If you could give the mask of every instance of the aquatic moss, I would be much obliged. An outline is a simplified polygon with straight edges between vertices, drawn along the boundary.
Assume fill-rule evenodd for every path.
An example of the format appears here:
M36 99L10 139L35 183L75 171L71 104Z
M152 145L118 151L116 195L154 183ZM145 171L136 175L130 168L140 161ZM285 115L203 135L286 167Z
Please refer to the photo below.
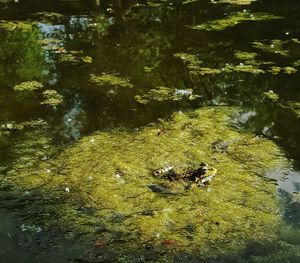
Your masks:
M153 126L146 127L138 131L126 132L119 131L101 132L85 137L62 153L57 158L44 161L33 167L19 164L14 167L14 171L7 174L6 181L11 177L15 185L22 185L24 189L37 189L46 193L37 200L40 213L47 206L48 213L43 213L41 219L33 213L34 226L41 227L59 225L73 232L94 233L96 239L102 240L112 250L121 251L148 245L168 248L170 243L172 250L192 251L200 255L218 254L229 249L240 249L249 241L270 240L274 238L274 229L280 221L275 185L264 176L268 170L287 165L280 150L270 141L231 128L228 122L231 115L239 109L226 107L216 108L208 107L191 112L174 114L172 119ZM217 176L208 187L185 190L184 182L176 181L171 182L152 175L154 169L171 165L177 165L183 167L197 167L203 160L218 169ZM223 153L212 146L218 141L226 142L228 146ZM169 190L158 193L151 190L151 185L162 185ZM50 206L48 196L55 197L59 198ZM40 160L35 146L34 163ZM158 131L162 126L167 132L159 136ZM24 150L20 157L25 162ZM27 152L33 148L26 145ZM54 214L59 220L52 220Z
M150 102L151 101L179 101L184 99L193 100L199 98L199 95L194 95L192 89L178 89L161 86L154 89L149 90L146 94L140 95L136 95L135 97L136 101L142 104L146 104Z
M30 13L30 17L35 20L39 22L42 22L48 24L59 23L64 17L64 15L59 13L53 12L39 12L31 14Z
M254 48L260 49L264 51L264 52L268 52L278 54L285 56L289 55L289 51L285 49L284 50L284 45L288 42L281 40L277 39L273 39L275 40L255 41L252 44Z
M284 73L288 74L290 74L288 75L293 74L297 72L297 69L294 68L289 66L287 66L283 68Z
M211 0L211 3L218 4L218 3L222 4L227 3L225 4L238 5L249 5L253 2L258 1L256 0Z
M279 95L272 90L270 90L268 91L263 93L263 97L275 102L279 100Z
M72 65L89 64L93 62L92 57L88 56L85 56L82 51L70 51L66 52L64 48L57 46L56 49L54 45L54 47L55 49L52 48L55 52L56 53L60 54L58 61L61 63L68 63ZM59 50L62 49L62 51Z
M10 21L0 20L0 30L10 31L14 31L18 30L24 32L31 32L33 29L33 24L28 22L20 21Z
M35 81L25 81L27 82L23 82L13 87L15 88L12 88L16 91L33 91L41 89L44 87L42 83Z
M99 75L91 74L90 79L90 81L98 86L106 86L122 88L133 88L133 85L127 78L121 77L116 74L105 74Z
M221 72L221 70L212 68L204 67L199 67L199 68L193 71L193 73L197 74L198 75L211 75L220 74Z
M298 60L296 60L293 64L293 66L298 67L300 67L300 59Z
M238 65L229 65L231 64L226 65L223 69L223 71L227 72L231 72L233 71L238 72L242 72L256 74L261 74L266 72L258 67L259 66L253 65L247 65L242 63Z
M250 59L250 61L254 60L257 55L257 53L251 52L239 51L235 51L234 56L238 59L245 61L249 61Z
M40 104L45 105L53 106L53 107L57 106L63 102L63 96L59 94L56 90L46 90L43 93L44 98L45 96L45 100Z
M216 31L221 31L234 26L243 22L244 21L258 21L267 20L282 19L282 17L271 15L273 14L261 13L237 12L230 15L229 15L223 19L221 19L209 21L205 23L193 26L190 26L190 28L199 30Z
M182 60L186 65L189 71L197 71L202 63L203 63L203 61L199 59L196 55L188 53L181 52L179 53L175 53L174 56L176 58L178 58Z
M285 103L281 104L284 108L288 108L289 109L293 112L294 112L297 117L300 118L300 102L294 101L286 101L288 102L283 102Z

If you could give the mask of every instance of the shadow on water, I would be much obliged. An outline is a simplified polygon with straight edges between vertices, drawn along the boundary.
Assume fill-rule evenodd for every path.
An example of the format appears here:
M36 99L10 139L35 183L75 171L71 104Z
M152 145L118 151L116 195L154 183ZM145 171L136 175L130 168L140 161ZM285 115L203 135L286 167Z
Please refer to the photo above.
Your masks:
M53 156L81 138L96 131L136 131L180 111L191 110L207 105L219 105L240 106L242 110L235 120L235 124L250 132L271 139L281 146L292 161L295 170L288 172L285 179L274 172L268 176L277 180L282 201L283 218L289 225L278 230L278 243L256 243L250 241L245 249L229 255L225 253L208 258L154 246L120 253L110 250L99 243L95 249L95 240L75 237L64 238L69 235L62 228L39 231L23 224L25 218L61 218L54 210L46 211L56 203L65 203L57 193L39 192L27 199L19 196L1 183L1 206L3 210L0 220L0 256L12 262L94 262L158 262L165 259L174 262L281 262L299 262L299 208L300 128L300 73L300 22L299 18L300 6L299 1L254 1L249 5L231 5L229 0L222 4L210 3L214 1L123 1L119 0L105 1L92 0L86 1L7 0L0 3L0 174L4 177L14 166L19 157L17 152L20 139L27 131L37 127L31 121L42 120L46 122L44 131L50 138L49 147L54 147ZM198 30L208 21L244 14L252 18L245 21L236 21L224 30ZM44 87L36 91L15 91L14 86L32 80L42 83ZM47 96L46 90L54 90L64 99L62 104L43 104ZM32 151L27 154L39 161L50 157L32 143ZM285 19L252 21L258 12L268 13Z

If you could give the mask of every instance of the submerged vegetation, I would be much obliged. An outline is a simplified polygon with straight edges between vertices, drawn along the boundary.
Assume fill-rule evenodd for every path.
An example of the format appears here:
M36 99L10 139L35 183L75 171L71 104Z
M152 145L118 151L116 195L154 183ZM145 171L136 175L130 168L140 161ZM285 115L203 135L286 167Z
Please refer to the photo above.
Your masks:
M273 230L280 222L275 185L264 176L269 169L279 168L283 169L287 164L280 151L272 142L231 128L228 122L229 116L235 113L238 109L223 107L221 108L205 108L192 112L175 114L170 121L165 121L158 126L150 126L136 132L100 132L84 138L74 145L68 148L56 158L41 162L35 161L30 165L22 165L28 145L18 149L20 157L12 171L8 172L4 183L8 185L17 179L19 187L27 194L14 202L19 202L38 191L57 199L60 204L45 204L49 201L41 199L37 202L46 210L40 212L53 211L55 217L59 216L59 221L52 221L34 214L32 218L27 217L26 223L43 229L59 225L75 233L82 232L101 242L114 251L122 252L142 246L160 246L177 250L193 251L202 256L211 255L211 245L215 244L213 254L218 254L227 249L236 251L249 241L270 241L275 238ZM170 182L152 175L154 169L171 165L177 165L182 167L197 166L202 160L219 169L216 177L209 186L186 190L182 181ZM161 124L167 132L160 136L156 133ZM42 139L41 146L48 151ZM41 156L49 155L42 150Z

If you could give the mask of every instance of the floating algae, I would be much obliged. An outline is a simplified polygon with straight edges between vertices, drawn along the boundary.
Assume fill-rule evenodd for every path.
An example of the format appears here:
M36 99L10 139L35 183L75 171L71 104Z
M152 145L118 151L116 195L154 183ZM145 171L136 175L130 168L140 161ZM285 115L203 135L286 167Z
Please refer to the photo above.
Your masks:
M259 241L274 240L274 228L280 223L275 185L264 177L266 171L287 165L286 161L278 148L270 141L231 128L228 122L232 114L236 113L239 109L226 107L217 108L207 107L187 114L176 113L170 121L166 121L156 126L149 126L135 132L101 132L85 137L55 158L38 162L46 151L47 140L33 135L31 140L25 146L25 155L18 149L20 160L5 178L5 183L22 186L22 190L35 196L35 201L25 202L24 209L33 210L35 205L39 206L39 211L28 216L26 225L34 225L41 228L60 227L75 233L85 233L105 243L111 250L121 253L145 246L163 247L167 248L172 243L172 249L194 252L202 256L221 253L225 251L242 249L248 241ZM203 160L218 169L218 173L208 187L185 190L181 182L177 181L169 182L151 174L154 169L174 165L185 167L198 166ZM226 151L216 151L214 145L221 140L227 144ZM28 151L34 149L31 163L36 165L28 165ZM161 124L167 132L160 136L156 135ZM155 185L162 188L161 192L153 191ZM32 147L37 143L41 144L43 150L38 151L39 147Z
M121 77L116 74L105 74L99 75L91 74L90 79L90 81L98 86L106 86L118 88L132 88L133 86L133 85L127 78Z
M234 56L238 59L245 61L250 61L254 60L257 55L257 53L253 52L249 52L241 51L237 50L236 52L235 50Z
M284 45L288 42L286 41L281 40L277 39L275 39L273 40L256 41L252 43L253 47L259 49L263 50L264 52L268 52L278 54L285 56L289 55L289 51L285 49L284 50Z
M55 107L56 106L57 106L63 102L63 96L59 94L56 90L47 90L43 92L43 97L44 95L45 99L42 103L41 101L41 105L46 105Z
M205 23L193 26L190 26L190 28L199 30L216 31L221 31L234 26L243 22L244 21L260 21L267 20L282 19L282 17L271 15L273 14L261 13L239 12L229 15L223 19L221 19L209 21Z
M27 82L23 82L13 87L15 88L12 88L16 91L33 91L41 89L44 87L42 83L35 81L25 81Z
M65 49L61 47L56 47L58 48L52 50L56 51L54 52L60 54L60 56L58 60L61 63L65 63L73 65L90 64L93 62L92 57L88 56L85 56L82 51L65 51ZM61 52L59 51L62 50Z
M33 31L33 24L28 22L20 21L12 21L0 20L0 30L4 30L9 32L10 31L14 31L19 30L23 32L29 32Z
M146 104L150 102L151 101L179 101L184 99L193 100L194 100L200 97L199 95L194 95L192 89L178 89L161 86L154 89L149 90L146 94L140 95L136 95L135 97L136 101L142 104Z
M234 5L249 5L253 2L258 1L256 0L211 0L211 3L218 4L218 3L225 4L223 3Z

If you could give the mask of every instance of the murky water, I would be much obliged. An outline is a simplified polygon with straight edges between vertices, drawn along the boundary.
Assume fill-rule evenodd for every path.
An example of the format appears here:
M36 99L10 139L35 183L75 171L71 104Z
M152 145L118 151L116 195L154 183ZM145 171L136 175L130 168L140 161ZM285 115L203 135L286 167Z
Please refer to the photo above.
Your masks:
M300 252L299 228L300 154L300 32L300 1L205 1L107 1L1 0L0 5L0 193L0 262L249 262L299 262ZM84 195L95 189L84 183L87 166L68 154L75 152L79 156L86 151L84 138L78 147L76 143L81 139L100 131L99 137L87 137L87 141L101 140L101 149L91 149L101 156L110 153L116 167L102 165L108 169L116 169L117 178L132 172L125 164L128 159L140 173L154 162L167 163L142 157L146 164L139 160L129 159L136 154L130 147L151 142L144 136L154 124L160 128L159 135L169 131L163 119L168 119L175 113L191 112L208 106L219 109L225 106L240 107L232 122L235 127L268 139L280 146L290 164L289 169L267 171L267 177L277 181L282 223L280 229L273 229L277 236L276 241L247 240L242 250L219 250L217 241L209 241L210 252L198 252L196 236L185 243L190 249L178 246L176 231L170 226L163 242L158 235L153 242L141 233L131 237L127 231L136 232L127 225L131 218L120 200L115 207L117 213L108 215ZM117 225L115 231L101 230L102 221L95 223L93 218L102 218ZM76 226L83 226L79 231L62 227L69 215L72 220L76 217ZM76 186L83 193L82 200L65 197ZM67 172L77 176L79 172L83 175L81 184L77 179L60 179ZM81 215L79 220L70 209L76 201L81 202L77 211ZM173 128L176 147L185 154L188 150L176 143L177 127ZM174 155L174 162L185 161L174 151L169 149ZM97 239L90 228L84 227L97 224ZM217 144L222 153L232 146ZM118 164L119 157L127 154L127 159ZM155 216L151 209L142 215ZM141 179L141 184L148 184L148 177ZM89 159L96 162L92 154L87 150ZM59 177L57 182L46 173ZM211 127L212 136L219 133ZM61 192L56 188L59 183L63 187ZM189 225L189 234L196 231ZM266 157L256 157L264 163ZM110 182L99 180L98 185ZM148 152L141 148L141 156ZM139 181L132 184L139 189ZM213 154L210 159L218 164ZM115 247L115 240L121 241ZM207 239L214 240L211 234ZM165 156L171 163L172 158Z

